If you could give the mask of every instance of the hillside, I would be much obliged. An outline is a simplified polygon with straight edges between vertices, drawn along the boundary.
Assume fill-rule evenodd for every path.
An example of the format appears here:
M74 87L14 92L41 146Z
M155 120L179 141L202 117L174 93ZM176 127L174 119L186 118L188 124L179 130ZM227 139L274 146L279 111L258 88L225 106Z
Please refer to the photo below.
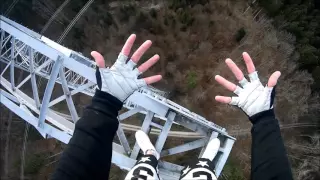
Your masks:
M81 52L88 57L91 50L98 50L105 58L110 66L115 60L126 38L132 33L136 33L138 38L135 49L142 42L148 39L153 41L152 47L139 63L143 62L156 53L160 55L161 61L144 76L156 73L162 74L164 78L162 82L154 85L158 88L170 92L170 99L182 105L224 127L235 134L237 140L222 179L247 179L250 172L250 151L251 139L250 134L243 136L237 136L237 132L244 131L250 131L251 125L245 114L235 108L217 103L214 99L215 95L232 95L214 81L214 76L219 74L235 82L235 78L224 63L225 58L231 58L244 70L241 54L244 50L249 53L253 59L262 82L266 83L268 78L274 71L279 70L282 74L277 90L275 107L276 113L281 125L295 125L282 131L286 146L296 179L303 180L310 172L317 172L320 167L319 145L320 140L319 131L314 127L305 128L299 127L300 123L318 124L319 100L318 95L312 89L316 77L308 69L300 67L301 51L297 49L297 42L301 40L283 28L276 27L271 18L257 5L250 7L246 0L213 1L205 0L172 0L164 1L158 0L120 1L110 1L96 0L74 26L62 44L70 48ZM63 0L55 1L43 0L41 8L35 8L36 3L18 3L9 16L28 27L39 32L49 17L44 12L45 8L54 10L61 4ZM45 150L38 153L42 163L28 176L32 179L41 179L50 175L53 170L59 155L55 156L52 161L42 157L47 157L60 152L64 146L54 141L48 143L47 140L29 140L27 151L34 155L36 151L31 148L36 143L48 144ZM58 20L43 34L55 41L86 1L82 0L77 2L72 1L57 18ZM15 149L11 154L11 162L9 168L16 169L10 171L9 177L14 179L19 168L19 161L12 153L19 153L22 144L20 140L11 144L10 149ZM19 15L22 6L27 9L29 17L37 15L36 21ZM78 98L79 106L85 106L89 100ZM118 168L112 168L113 174L124 174ZM2 125L6 122L7 113L2 113ZM23 135L23 126L14 133ZM110 178L119 179L117 175ZM184 159L181 155L177 160ZM1 129L1 133L7 132Z

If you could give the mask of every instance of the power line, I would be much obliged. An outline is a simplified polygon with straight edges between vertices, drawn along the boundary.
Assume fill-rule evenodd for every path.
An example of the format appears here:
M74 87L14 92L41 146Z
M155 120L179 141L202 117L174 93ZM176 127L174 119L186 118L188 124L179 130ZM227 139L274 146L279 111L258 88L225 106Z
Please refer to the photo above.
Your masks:
M79 12L75 17L70 23L65 30L58 39L57 42L58 43L60 44L61 43L72 28L82 15L94 1L95 0L89 0L85 5ZM53 16L57 16L62 10L70 0L66 0L57 10ZM41 34L47 29L50 24L49 23L49 21L51 21L50 23L54 20L49 19L49 20L43 29L42 28ZM42 83L42 76L37 83L39 89Z
M25 158L26 146L28 138L29 129L30 125L27 121L25 124L26 124L25 129L23 141L23 147L21 153L21 164L20 175L20 179L22 180L26 179L24 178L24 174Z
M7 10L4 15L7 16L8 16L8 15L18 2L20 0L14 0L11 4Z
M51 17L45 25L41 31L40 34L42 34L47 30L50 25L58 15L63 9L70 1L71 0L65 0L63 4L60 5L60 6Z
M59 38L56 42L60 44L64 39L71 29L79 19L82 15L94 1L95 0L91 0L89 1L85 4L85 5L75 17L68 26L63 33Z
M8 165L9 149L10 134L11 130L12 118L12 113L14 112L10 111L9 113L8 122L6 136L6 141L5 148L4 152L5 150L4 161L4 177L8 177Z

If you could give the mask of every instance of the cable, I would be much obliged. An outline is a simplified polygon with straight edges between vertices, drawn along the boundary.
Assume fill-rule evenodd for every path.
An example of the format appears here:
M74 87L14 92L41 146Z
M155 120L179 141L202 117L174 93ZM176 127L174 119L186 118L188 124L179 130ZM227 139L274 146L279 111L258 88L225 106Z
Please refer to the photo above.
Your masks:
M41 34L42 34L47 30L50 25L58 15L63 9L70 1L71 0L65 0L55 12L48 21L42 29L40 33Z
M93 2L95 0L92 0L88 1L85 5L75 17L65 30L61 36L59 38L57 42L58 43L60 44L64 39L71 29L79 19L82 15Z
M8 15L14 7L18 2L20 0L14 0L11 4L7 10L4 14L5 16L9 16Z

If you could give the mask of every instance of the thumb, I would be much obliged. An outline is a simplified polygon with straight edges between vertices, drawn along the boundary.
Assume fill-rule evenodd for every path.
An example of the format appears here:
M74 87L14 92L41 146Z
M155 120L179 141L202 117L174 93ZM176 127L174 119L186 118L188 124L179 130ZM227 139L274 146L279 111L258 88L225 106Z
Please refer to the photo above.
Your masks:
M105 68L105 62L104 58L100 53L96 51L92 51L91 54L91 55L95 60L96 63L99 68Z
M279 71L277 71L273 73L270 77L268 81L268 87L274 87L276 85L279 78L281 76L281 72Z

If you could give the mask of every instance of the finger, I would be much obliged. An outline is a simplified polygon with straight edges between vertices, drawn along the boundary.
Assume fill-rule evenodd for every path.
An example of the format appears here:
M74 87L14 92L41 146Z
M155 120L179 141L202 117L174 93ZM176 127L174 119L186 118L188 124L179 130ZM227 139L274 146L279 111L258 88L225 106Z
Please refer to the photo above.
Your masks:
M162 77L161 75L156 75L154 76L149 77L145 78L144 77L144 81L147 83L145 84L151 84L159 81L163 78Z
M96 51L92 51L91 54L91 55L95 60L96 63L99 68L105 68L105 62L104 58L100 53Z
M135 66L136 67L137 64L131 60L130 59L127 63L128 67L130 67L132 70Z
M229 104L231 101L231 97L221 96L215 96L215 100L222 103Z
M236 90L237 86L233 83L227 80L219 75L217 75L216 74L215 79L219 84L223 86L227 89L233 92Z
M121 52L122 53L126 56L129 56L131 49L135 41L136 37L136 36L135 34L131 34L128 39L127 39L125 44L122 49Z
M249 78L251 82L258 81L260 81L257 71L253 71L255 72L248 74Z
M238 97L233 96L231 99L231 102L229 104L233 105L238 106L240 101L240 98Z
M146 71L156 63L160 58L160 56L156 54L157 55L155 55L138 67L139 72L143 73L144 72Z
M243 80L244 76L243 73L239 68L232 60L228 58L229 59L225 59L227 60L225 61L230 70L231 70L236 77L238 81L239 81Z
M268 87L274 87L276 85L279 78L281 76L281 72L279 71L277 71L273 73L270 77L268 81Z
M239 84L244 88L246 88L247 85L249 85L249 83L247 79L245 78L243 78L243 79L239 81Z
M247 67L247 70L249 74L250 74L256 71L255 68L255 67L251 58L247 52L244 52L243 54L243 58Z
M149 40L148 40L144 42L134 53L131 58L135 63L137 63L145 52L149 49L152 44L153 43Z

